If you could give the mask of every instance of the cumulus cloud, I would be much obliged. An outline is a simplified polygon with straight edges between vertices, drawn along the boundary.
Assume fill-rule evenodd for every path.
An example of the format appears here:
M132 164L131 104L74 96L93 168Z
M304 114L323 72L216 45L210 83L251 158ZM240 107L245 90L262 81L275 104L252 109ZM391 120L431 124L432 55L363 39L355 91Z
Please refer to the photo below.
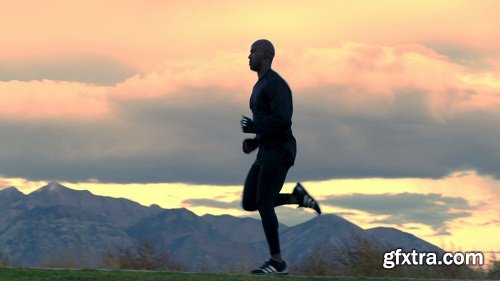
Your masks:
M498 128L500 97L495 89L500 89L500 79L496 80L496 88L492 88L480 79L469 80L477 70L469 70L422 46L401 46L392 48L354 44L344 46L340 49L324 50L320 51L328 56L316 55L311 60L316 72L320 72L322 63L335 74L328 76L329 70L317 77L314 72L300 81L306 81L296 92L295 130L300 143L302 161L298 161L297 168L302 170L301 174L312 175L329 174L336 177L361 177L365 176L400 177L441 177L455 170L472 169L498 177L498 146L500 136ZM492 75L488 72L479 75Z
M389 194L355 194L336 196L331 196L326 199L322 200L322 204L363 211L373 215L380 215L387 216L383 219L378 219L371 223L395 224L400 225L414 223L427 225L433 228L437 235L442 235L449 234L447 229L448 223L456 219L469 217L475 208L469 204L467 200L459 197L449 197L434 193L428 194L409 193Z
M8 100L11 114L0 120L0 130L9 133L0 135L0 172L7 177L24 177L35 180L79 181L93 179L103 182L181 182L211 184L241 184L255 155L245 156L241 151L241 140L248 136L241 133L239 122L240 114L249 114L248 99L256 76L247 69L246 56L240 53L222 53L208 60L167 61L163 70L134 76L112 87L96 86L73 82L40 81L36 82L4 82L0 85L6 93L0 100ZM298 141L298 158L289 175L290 181L341 178L392 177L412 177L439 178L458 170L473 170L499 178L500 150L499 75L491 70L471 70L426 47L418 45L382 46L350 43L328 49L282 50L275 67L293 87L295 108L293 128ZM45 98L32 100L27 109L30 91ZM94 110L96 118L74 118ZM68 96L72 98L56 103L49 97L54 96L63 98ZM17 92L24 92L24 99L14 99ZM491 77L487 84L481 77ZM33 118L25 119L26 114L33 114ZM45 115L54 116L46 120Z
M208 89L199 89L208 96L193 103L186 100L174 103L167 97L148 100L123 101L116 110L115 115L107 118L80 120L24 120L10 119L0 120L0 129L10 133L0 135L0 152L3 160L0 164L0 170L6 177L25 177L36 180L54 179L71 182L98 179L102 182L152 182L233 183L240 180L244 175L244 170L238 169L246 161L240 149L241 134L239 126L240 111L237 106L216 95L211 95Z

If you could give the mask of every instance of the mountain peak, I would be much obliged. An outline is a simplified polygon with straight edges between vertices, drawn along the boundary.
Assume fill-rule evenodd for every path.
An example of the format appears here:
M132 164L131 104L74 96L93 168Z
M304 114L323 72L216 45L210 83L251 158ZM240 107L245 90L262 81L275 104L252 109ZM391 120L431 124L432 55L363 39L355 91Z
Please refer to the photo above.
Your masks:
M332 214L324 214L320 216L317 216L309 221L309 223L313 224L317 224L321 225L325 224L334 225L344 225L342 226L349 225L354 225L354 224L338 215Z
M301 232L303 234L318 233L322 233L317 237L321 237L321 239L331 239L325 237L330 237L332 232L336 234L336 236L341 237L350 237L354 234L364 235L364 230L358 226L341 217L337 215L331 214L323 214L301 224L288 228L285 233L295 233L295 231Z
M6 187L8 188L1 189L0 192L0 197L4 198L8 198L11 200L15 198L20 198L24 196L24 193L23 193L16 188L14 187Z
M49 190L52 191L53 191L63 188L63 186L57 182L55 181L50 182L48 185L47 184Z
M80 201L82 192L77 190L71 189L57 182L53 181L46 185L41 187L28 195L29 198L35 201L30 203L34 204L44 202L43 205L50 204L60 204L64 205L69 204L73 204L77 201Z
M23 193L19 191L16 187L12 186L11 187L7 187L7 188L0 189L0 193Z
M401 248L407 251L417 248L421 251L431 251L441 253L442 249L410 233L405 232L395 228L389 227L376 227L374 228L366 229L366 232L383 241L384 246L388 249Z
M56 192L66 190L70 190L70 188L66 187L55 181L51 181L46 185L38 189L36 192L42 192L40 191L51 192Z
M23 193L16 188L14 187L7 187L9 188L1 189L0 192L0 209L6 206L9 206L25 197L24 193Z
M373 227L375 228L365 229L368 231L375 234L379 235L390 236L392 235L405 236L409 238L417 238L416 236L410 233L408 233L392 227Z

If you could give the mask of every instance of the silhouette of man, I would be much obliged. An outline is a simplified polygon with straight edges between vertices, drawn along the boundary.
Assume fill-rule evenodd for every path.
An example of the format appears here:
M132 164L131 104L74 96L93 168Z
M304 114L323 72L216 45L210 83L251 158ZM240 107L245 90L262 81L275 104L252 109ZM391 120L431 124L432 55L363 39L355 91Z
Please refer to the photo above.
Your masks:
M287 266L281 255L278 228L278 220L274 208L281 205L290 204L297 204L301 207L313 208L317 213L322 214L319 205L315 199L311 197L299 182L295 187L292 194L284 194L280 193L289 168L294 165L296 154L296 140L291 131L293 107L291 90L285 80L278 75L271 67L275 52L273 45L270 41L263 39L255 42L250 46L249 65L251 70L257 72L258 80L254 86L249 103L253 118L242 116L241 125L243 133L256 134L255 138L248 138L243 141L242 150L247 154L258 148L257 156L247 175L244 185L242 204L243 209L247 211L258 211L262 221L263 228L269 247L271 258L258 268L250 272L255 275L278 274L288 274Z

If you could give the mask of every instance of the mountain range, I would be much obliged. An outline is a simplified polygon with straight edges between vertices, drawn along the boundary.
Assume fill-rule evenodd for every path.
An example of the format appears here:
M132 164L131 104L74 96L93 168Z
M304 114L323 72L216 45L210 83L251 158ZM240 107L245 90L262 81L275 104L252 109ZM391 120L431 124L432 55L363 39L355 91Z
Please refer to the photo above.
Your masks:
M159 251L166 251L190 270L221 271L234 270L240 268L246 269L257 265L267 258L267 249L260 221L252 218L243 218L226 215L219 216L209 215L199 216L186 209L164 209L156 205L147 207L130 200L95 195L87 191L77 191L64 186L56 182L52 182L27 195L13 187L0 190L0 254L8 258L10 263L21 266L40 266L45 261L70 255L85 266L96 267L100 265L104 253L114 249L125 249L147 240ZM411 234L392 228L381 227L364 229L336 215L329 214L319 216L301 224L289 227L281 224L280 238L284 254L291 264L297 264L307 259L316 252L322 250L337 252L358 252L367 247L372 247L385 252L399 247L406 251L416 250L442 253L443 250Z

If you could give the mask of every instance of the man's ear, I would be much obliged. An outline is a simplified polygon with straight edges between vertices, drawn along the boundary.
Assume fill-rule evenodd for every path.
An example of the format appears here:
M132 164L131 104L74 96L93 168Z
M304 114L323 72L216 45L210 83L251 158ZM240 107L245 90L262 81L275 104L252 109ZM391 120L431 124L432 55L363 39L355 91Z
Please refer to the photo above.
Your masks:
M268 60L272 62L274 57L274 55L272 51L270 50L265 50L264 54L264 58L268 59L270 59Z

